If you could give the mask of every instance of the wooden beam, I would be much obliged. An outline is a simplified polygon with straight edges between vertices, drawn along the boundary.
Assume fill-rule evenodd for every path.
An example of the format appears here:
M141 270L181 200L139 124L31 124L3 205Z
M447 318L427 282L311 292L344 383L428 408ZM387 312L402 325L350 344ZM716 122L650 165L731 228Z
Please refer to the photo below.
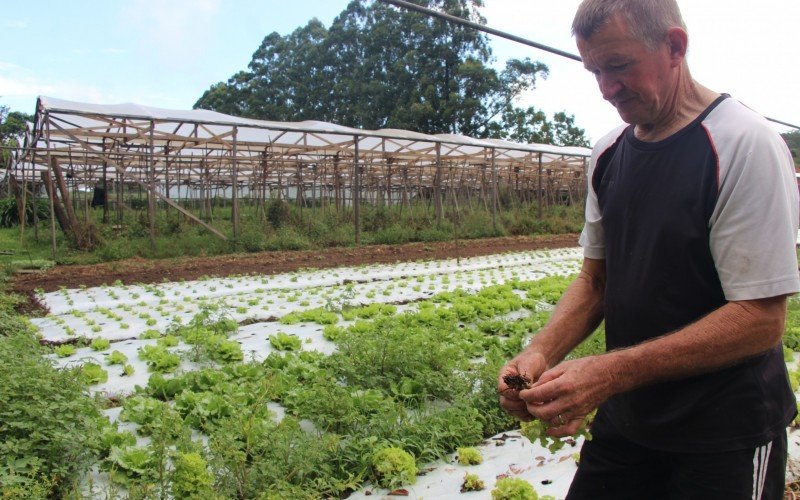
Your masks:
M227 237L215 228L207 224L193 214L156 191L154 194L166 203L185 215L192 220L196 222L223 240L228 241ZM90 144L83 141L72 135L67 131L61 128L55 123L52 124L63 132L69 135L86 149L93 152L97 152L97 150ZM125 178L125 168L120 165L116 162L109 159L108 162L119 172L121 177ZM133 179L133 182L146 189L149 187L143 182L137 179Z

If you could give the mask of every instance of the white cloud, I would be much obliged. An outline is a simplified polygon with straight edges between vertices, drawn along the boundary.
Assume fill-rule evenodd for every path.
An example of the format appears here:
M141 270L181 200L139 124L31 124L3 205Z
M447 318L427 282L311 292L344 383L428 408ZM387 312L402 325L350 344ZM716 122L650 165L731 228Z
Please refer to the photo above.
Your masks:
M177 66L195 64L194 59L203 54L203 39L213 32L214 19L221 6L221 0L135 0L121 13L129 23L132 34L138 38L143 47L151 55Z

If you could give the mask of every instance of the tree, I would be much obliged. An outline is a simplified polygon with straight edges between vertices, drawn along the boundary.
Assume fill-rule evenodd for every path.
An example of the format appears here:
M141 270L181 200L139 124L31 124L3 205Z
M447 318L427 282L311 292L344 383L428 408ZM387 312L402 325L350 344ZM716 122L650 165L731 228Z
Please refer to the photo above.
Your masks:
M524 111L515 107L514 102L524 92L533 88L538 78L546 78L549 70L544 64L526 59L509 59L500 73L491 67L492 55L486 36L478 31L378 2L353 0L328 29L315 18L285 37L273 32L266 36L254 54L247 71L238 72L226 82L213 85L194 106L241 116L283 121L322 120L365 129L393 128L408 129L426 133L455 133L478 137L512 137L504 118L513 116L531 124L540 118L532 107ZM485 24L478 11L483 0L419 0L422 5ZM560 124L542 121L559 134L558 139L581 140L583 131L574 126L574 118L564 116ZM556 140L556 136L548 135L545 142Z
M20 146L18 138L26 129L26 122L33 121L33 117L24 113L15 111L11 112L7 106L0 105L0 146L4 147L0 151L0 165L6 165L10 152L4 148Z
M793 130L793 131L781 134L790 150L794 159L796 168L800 168L800 130Z

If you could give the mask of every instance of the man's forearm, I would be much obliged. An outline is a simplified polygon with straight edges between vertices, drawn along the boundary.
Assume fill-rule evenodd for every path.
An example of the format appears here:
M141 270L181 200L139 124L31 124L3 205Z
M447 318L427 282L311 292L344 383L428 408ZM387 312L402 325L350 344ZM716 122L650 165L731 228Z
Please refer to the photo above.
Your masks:
M603 367L614 379L615 392L625 392L647 384L689 377L734 365L746 359L764 352L775 346L780 340L784 327L786 308L785 296L753 301L731 302L714 311L707 316L675 332L632 347L615 351L599 356L603 363Z
M551 318L546 325L533 339L527 349L543 354L549 367L555 366L574 348L596 329L603 317L603 300L605 283L604 262L587 260L577 278L573 281L556 307Z

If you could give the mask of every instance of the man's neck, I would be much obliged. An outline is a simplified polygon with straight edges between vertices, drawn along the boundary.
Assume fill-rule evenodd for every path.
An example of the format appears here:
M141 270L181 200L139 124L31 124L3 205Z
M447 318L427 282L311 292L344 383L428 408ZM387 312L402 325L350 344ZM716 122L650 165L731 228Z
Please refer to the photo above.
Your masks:
M654 142L666 139L686 126L699 116L720 94L701 85L692 79L687 69L683 68L678 83L669 98L663 114L658 121L652 124L636 124L634 131L635 135L638 139L649 142Z

